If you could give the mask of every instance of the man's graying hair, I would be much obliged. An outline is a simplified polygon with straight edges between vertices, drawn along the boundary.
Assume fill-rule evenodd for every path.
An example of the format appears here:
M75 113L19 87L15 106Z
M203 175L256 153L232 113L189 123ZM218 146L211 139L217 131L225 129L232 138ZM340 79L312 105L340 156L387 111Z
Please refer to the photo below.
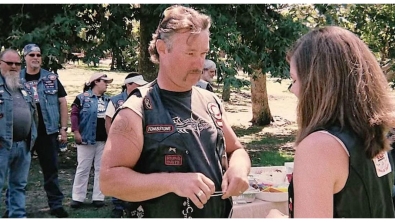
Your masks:
M12 52L19 55L19 53L15 50L11 48L10 48L3 50L0 54L0 59L3 59L4 55L8 52Z
M200 13L194 9L178 5L174 5L164 10L162 14L158 27L153 35L148 49L151 57L150 58L153 63L159 64L159 55L156 48L156 41L161 38L166 44L166 46L170 49L172 48L172 44L171 37L176 33L182 33L189 32L192 34L199 34L201 31L210 29L211 23L211 19L209 16Z

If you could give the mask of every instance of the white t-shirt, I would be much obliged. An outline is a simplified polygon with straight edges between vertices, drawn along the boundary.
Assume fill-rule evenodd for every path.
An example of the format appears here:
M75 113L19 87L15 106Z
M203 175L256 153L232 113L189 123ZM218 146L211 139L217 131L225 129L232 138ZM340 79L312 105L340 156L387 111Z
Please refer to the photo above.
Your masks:
M115 113L115 108L112 102L110 101L107 106L106 113L105 112L106 116L107 116L111 118L113 118L113 117Z

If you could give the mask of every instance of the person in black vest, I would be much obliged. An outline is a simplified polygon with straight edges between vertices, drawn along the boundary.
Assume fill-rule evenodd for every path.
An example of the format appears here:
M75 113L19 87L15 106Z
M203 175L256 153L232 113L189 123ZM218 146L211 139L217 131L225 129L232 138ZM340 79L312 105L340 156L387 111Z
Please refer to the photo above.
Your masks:
M392 128L388 134L388 137L390 141L391 145L392 148L390 152L393 160L395 160L395 128ZM395 179L394 181L393 189L392 194L393 201L394 207L395 210Z
M106 113L105 125L107 133L108 134L111 125L112 119L116 111L127 99L130 93L136 88L143 85L147 84L149 82L146 82L141 74L136 72L130 72L126 77L123 85L122 86L122 91L121 93L110 98L110 100L107 106ZM112 197L112 202L114 207L111 213L111 218L120 218L124 216L124 207L125 203L121 200L114 197Z
M209 50L209 30L211 22L209 17L191 8L175 5L166 9L162 14L162 18L149 46L151 61L159 65L159 72L156 80L137 89L120 108L111 126L103 155L100 179L101 189L103 193L129 202L130 217L162 218L195 218L204 217L217 218L230 217L232 208L231 196L238 196L249 188L248 178L251 162L248 155L225 118L225 112L219 98L209 91L194 86L200 78L206 54Z
M298 129L295 144L294 168L293 177L288 188L289 196L289 216L297 218L331 218L393 218L395 214L392 202L392 189L394 177L394 168L392 159L389 154L390 146L386 137L390 126L394 126L394 107L389 94L388 83L375 57L364 42L351 32L343 28L334 26L328 26L313 30L299 39L287 55L287 59L290 63L290 74L292 81L291 91L298 99L297 117ZM278 210L271 210L268 217L282 216Z

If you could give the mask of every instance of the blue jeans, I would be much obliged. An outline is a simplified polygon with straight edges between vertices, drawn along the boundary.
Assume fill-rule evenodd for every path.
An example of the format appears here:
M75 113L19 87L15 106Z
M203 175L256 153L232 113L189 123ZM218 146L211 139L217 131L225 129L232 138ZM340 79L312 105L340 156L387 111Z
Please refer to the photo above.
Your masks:
M22 218L26 217L26 213L25 206L26 204L25 189L27 182L31 160L31 155L29 150L25 141L21 141L19 142L13 142L12 148L9 150L4 148L0 148L0 188L2 189L5 180L8 172L8 191L10 194L10 198L7 199L7 205L9 212L9 218Z

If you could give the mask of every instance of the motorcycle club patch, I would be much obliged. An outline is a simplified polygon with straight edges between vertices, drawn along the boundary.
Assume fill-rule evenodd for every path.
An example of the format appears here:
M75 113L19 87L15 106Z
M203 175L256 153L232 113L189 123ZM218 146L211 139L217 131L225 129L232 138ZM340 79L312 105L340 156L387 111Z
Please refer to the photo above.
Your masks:
M164 133L173 132L173 125L147 125L146 128L146 133Z
M118 106L122 106L124 102L124 100L118 100L117 102Z
M147 97L145 97L143 101L144 108L148 110L152 110L153 106L152 108L152 104L149 98Z
M27 90L28 88L28 91L31 87L29 83L24 83L24 84Z
M182 160L183 162L182 155L164 155L165 159L164 161L165 165L170 166L182 166Z
M388 156L389 154L386 152L381 152L383 153L379 153L376 157L373 158L374 165L375 163L376 172L378 177L381 177L391 172L392 171L390 162Z
M89 96L89 94L90 93L86 92L82 94L85 96Z
M51 80L55 80L56 79L56 75L50 75L47 77Z
M219 106L215 103L211 102L210 101L207 105L208 110L213 119L215 123L218 127L222 128L223 124L222 119L222 114L221 114Z

